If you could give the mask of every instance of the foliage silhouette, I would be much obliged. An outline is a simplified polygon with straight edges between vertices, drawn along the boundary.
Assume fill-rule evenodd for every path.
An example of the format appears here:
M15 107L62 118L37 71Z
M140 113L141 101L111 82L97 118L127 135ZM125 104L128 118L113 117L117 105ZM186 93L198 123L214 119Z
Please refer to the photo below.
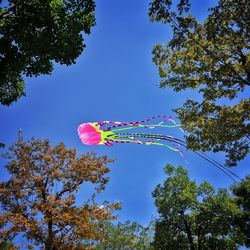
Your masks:
M5 5L0 1L0 39L0 104L9 105L18 100L21 96L25 95L25 84L23 79L23 75L30 77L33 76L38 76L42 74L51 74L53 67L53 62L69 65L75 63L75 59L80 55L85 47L82 32L89 34L91 28L95 23L94 11L95 9L95 4L93 0L83 0L79 1L73 0L51 0L47 1L33 0L8 0Z

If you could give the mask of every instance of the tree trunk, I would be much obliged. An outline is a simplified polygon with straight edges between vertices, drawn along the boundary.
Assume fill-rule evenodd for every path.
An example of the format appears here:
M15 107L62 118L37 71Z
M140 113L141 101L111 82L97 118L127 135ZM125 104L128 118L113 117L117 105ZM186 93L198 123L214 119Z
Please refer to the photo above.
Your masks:
M53 243L54 243L53 241L54 239L52 227L53 226L52 221L52 220L51 218L48 222L47 227L48 225L48 235L45 246L45 250L53 250L54 248Z
M189 245L191 250L195 250L195 246L194 245L192 236L190 226L189 226L187 221L184 216L184 211L182 210L181 209L180 213L184 222L185 228L188 238Z
M197 232L198 236L198 244L197 242L198 246L198 250L202 250L201 249L202 244L201 246L203 234L202 230L202 226L200 224L198 228L198 234Z

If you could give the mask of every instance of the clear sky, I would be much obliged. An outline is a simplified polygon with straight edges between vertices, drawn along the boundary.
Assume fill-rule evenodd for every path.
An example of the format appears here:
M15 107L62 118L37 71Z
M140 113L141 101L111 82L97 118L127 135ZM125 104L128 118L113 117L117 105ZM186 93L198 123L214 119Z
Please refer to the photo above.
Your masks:
M182 165L189 171L190 177L199 183L206 180L217 187L228 187L231 183L230 179L207 162L199 158L193 152L184 152L185 160L177 153L162 147L127 144L110 147L101 146L89 147L81 144L77 134L77 126L82 123L92 121L112 120L119 121L138 121L158 114L167 115L174 115L172 109L179 107L188 98L196 97L191 91L176 94L170 89L161 89L157 86L159 82L157 70L152 61L152 47L158 42L165 42L171 37L171 29L166 25L150 23L147 13L149 1L141 0L97 0L96 17L97 25L93 28L90 36L85 38L87 47L75 64L69 67L56 65L52 75L26 79L26 90L27 96L22 98L10 107L0 107L0 141L8 145L16 141L18 130L21 128L26 139L34 136L41 139L49 138L53 145L63 141L67 147L75 147L80 155L93 150L100 155L107 155L111 158L117 158L116 163L111 165L110 180L105 191L99 196L98 201L122 201L122 209L119 213L119 220L123 221L128 219L137 221L143 224L148 223L152 215L157 215L151 193L156 185L164 180L163 168L166 164L170 163L176 166ZM217 1L204 1L194 0L192 12L202 20L207 14L207 8L212 6ZM247 172L247 164L250 158L248 157L237 166L235 172L243 178ZM4 161L0 160L1 181L7 178L6 172L3 167ZM223 154L211 156L222 164L224 161ZM83 187L79 194L79 201L84 199L85 191L89 189Z

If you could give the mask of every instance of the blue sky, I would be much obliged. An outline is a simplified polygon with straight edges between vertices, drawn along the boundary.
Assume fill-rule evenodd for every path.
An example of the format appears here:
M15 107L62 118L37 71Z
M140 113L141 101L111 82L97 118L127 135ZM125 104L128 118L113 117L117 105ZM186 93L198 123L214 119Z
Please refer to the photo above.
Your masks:
M82 123L92 121L112 120L119 121L138 121L157 114L168 115L174 115L172 109L179 107L188 98L195 97L193 92L174 93L171 89L161 89L157 86L159 82L157 70L152 61L152 56L151 52L154 44L167 41L171 35L171 29L166 25L150 23L147 13L149 1L141 0L129 0L125 1L117 0L97 0L96 17L97 25L93 28L90 36L85 38L87 47L75 64L69 67L56 64L52 75L26 79L26 96L10 107L0 107L0 127L1 135L0 140L8 145L16 140L18 131L21 127L25 138L35 137L43 139L48 137L53 145L63 141L67 147L75 147L80 155L93 150L100 155L107 155L111 158L117 158L116 163L111 165L110 180L105 191L99 196L98 200L118 201L122 202L122 209L119 213L119 220L123 221L128 219L137 221L143 224L148 223L152 215L157 215L151 194L156 185L164 180L163 168L166 164L170 163L176 166L182 165L189 171L190 177L199 183L206 180L217 187L228 187L231 183L230 179L207 162L199 158L193 152L184 152L185 160L177 153L162 147L126 144L109 147L102 146L90 147L81 144L77 134L77 126ZM216 1L202 1L194 0L192 12L202 20L207 14L207 8L213 6ZM249 157L240 163L234 171L243 178L247 172L247 164ZM4 161L0 159L1 169L1 179L6 180L7 174L3 167ZM84 199L87 188L83 187L78 195L80 201ZM224 161L223 154L211 156L222 164Z

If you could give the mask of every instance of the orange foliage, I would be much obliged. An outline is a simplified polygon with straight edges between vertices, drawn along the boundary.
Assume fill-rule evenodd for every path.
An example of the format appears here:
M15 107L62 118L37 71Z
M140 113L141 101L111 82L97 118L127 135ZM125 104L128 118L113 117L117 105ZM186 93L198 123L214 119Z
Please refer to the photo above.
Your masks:
M83 183L89 182L95 185L95 194L103 191L108 180L108 176L109 170L106 165L112 162L107 156L97 157L95 153L89 153L78 157L75 149L67 149L63 143L51 147L48 140L43 141L33 138L27 142L23 141L21 133L17 142L9 148L9 152L4 155L8 160L6 167L12 177L6 182L0 182L0 203L2 207L0 214L0 233L3 240L8 240L13 238L19 233L23 233L27 239L36 246L41 246L47 249L88 249L88 246L78 245L81 240L100 240L102 235L101 230L98 225L100 221L115 219L113 212L121 207L119 203L105 203L101 205L97 205L93 200L84 202L81 206L76 206L76 193L80 188ZM32 248L32 244L28 247Z

